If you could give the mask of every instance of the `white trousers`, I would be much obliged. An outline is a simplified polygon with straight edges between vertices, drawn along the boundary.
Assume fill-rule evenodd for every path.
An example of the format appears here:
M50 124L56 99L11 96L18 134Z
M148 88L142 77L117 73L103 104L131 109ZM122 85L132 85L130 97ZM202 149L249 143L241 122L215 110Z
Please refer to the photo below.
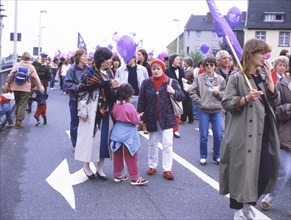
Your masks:
M157 122L158 131L154 132L149 132L149 139L148 160L148 164L149 168L153 168L156 169L158 164L158 151L159 153L158 145L158 141L162 142L162 148L163 146L162 155L162 166L164 171L171 171L172 169L173 159L172 155L173 147L173 130L172 128L163 130L160 128L159 122Z

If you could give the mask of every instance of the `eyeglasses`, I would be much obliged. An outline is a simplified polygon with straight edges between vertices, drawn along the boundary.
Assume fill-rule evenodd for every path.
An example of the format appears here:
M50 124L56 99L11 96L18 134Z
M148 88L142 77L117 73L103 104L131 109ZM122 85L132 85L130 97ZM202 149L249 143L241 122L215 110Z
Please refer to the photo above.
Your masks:
M206 62L205 67L211 66L209 67L214 67L216 65L213 63L207 63Z

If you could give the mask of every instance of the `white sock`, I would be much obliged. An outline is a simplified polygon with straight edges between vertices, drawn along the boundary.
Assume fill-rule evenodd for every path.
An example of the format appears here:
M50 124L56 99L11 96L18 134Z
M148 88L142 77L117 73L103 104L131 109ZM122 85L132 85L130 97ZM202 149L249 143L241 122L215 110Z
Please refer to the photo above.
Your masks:
M235 209L234 216L236 218L238 218L243 215L242 209Z

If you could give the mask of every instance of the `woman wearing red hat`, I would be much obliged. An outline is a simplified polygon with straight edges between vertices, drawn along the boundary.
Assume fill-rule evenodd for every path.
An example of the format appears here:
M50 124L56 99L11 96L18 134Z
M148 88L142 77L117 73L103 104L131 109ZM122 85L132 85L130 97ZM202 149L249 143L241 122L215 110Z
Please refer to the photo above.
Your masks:
M179 85L178 81L173 79L172 82L172 87L169 83L169 78L165 73L165 64L160 60L157 59L152 61L150 65L152 74L150 78L144 80L141 85L138 103L138 112L144 112L143 118L149 133L148 168L147 175L153 175L157 172L158 158L158 142L161 141L163 146L162 160L163 174L164 177L169 180L173 180L174 176L172 172L172 160L173 129L177 124L169 95L172 94L177 101L182 101L184 98L184 94Z

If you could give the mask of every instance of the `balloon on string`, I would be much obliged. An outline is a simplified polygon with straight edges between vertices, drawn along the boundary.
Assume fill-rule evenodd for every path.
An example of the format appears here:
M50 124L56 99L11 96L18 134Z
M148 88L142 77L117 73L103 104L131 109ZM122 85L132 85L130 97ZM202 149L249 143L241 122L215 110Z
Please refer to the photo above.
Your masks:
M111 50L113 49L113 45L111 44L110 43L107 47Z
M164 60L164 58L168 56L168 53L164 51L158 54L158 59L163 60Z
M265 58L268 59L272 56L271 55L269 52L265 54Z
M230 8L227 14L227 20L231 28L233 29L241 22L242 18L242 13L240 9L236 7L231 7L233 8Z
M117 42L118 40L118 33L116 30L112 35L112 41Z
M119 54L123 59L126 62L130 61L134 56L135 54L137 45L136 44L133 38L127 35L123 35L125 36L120 37L117 43L117 50Z
M207 54L210 48L208 44L208 43L205 42L201 44L200 49L200 50L204 55Z
M89 57L92 61L94 57L94 53L92 52L90 52L88 57Z

